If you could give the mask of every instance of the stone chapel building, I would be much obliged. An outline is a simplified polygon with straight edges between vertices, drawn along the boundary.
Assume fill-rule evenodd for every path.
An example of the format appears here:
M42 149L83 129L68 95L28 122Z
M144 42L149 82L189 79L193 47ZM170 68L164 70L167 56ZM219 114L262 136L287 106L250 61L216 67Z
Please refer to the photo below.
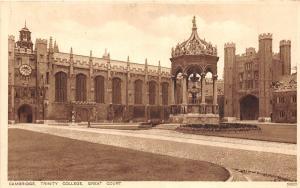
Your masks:
M36 39L34 47L31 38L31 33L26 26L20 30L19 37L16 42L14 36L9 36L8 42L9 46L9 54L8 67L9 71L8 96L8 116L9 122L22 122L71 121L74 114L77 122L114 120L115 121L145 121L151 118L167 119L169 111L168 109L170 92L170 68L162 67L158 61L158 66L148 65L146 58L144 65L130 62L129 58L125 61L112 60L109 53L105 52L102 58L94 57L91 51L89 56L86 56L74 54L71 47L70 53L60 52L57 44L50 37L49 45L45 39Z

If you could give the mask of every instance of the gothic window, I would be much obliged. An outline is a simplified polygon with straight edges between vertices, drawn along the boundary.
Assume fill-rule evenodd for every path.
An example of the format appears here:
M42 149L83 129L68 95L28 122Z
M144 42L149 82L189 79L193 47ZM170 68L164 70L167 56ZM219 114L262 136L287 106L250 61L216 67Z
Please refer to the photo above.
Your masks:
M149 84L149 89L148 87L149 91L149 104L151 105L155 105L156 103L156 83L154 81L150 81Z
M279 116L280 114L280 118L284 118L285 116L285 112L284 111L280 111L280 112Z
M98 76L96 77L95 78L95 99L96 103L104 103L104 77L102 76Z
M293 95L292 98L292 103L296 103L297 101L296 95Z
M292 117L296 117L297 115L297 110L296 112L295 110L291 112Z
M63 72L59 72L55 74L55 101L58 102L66 102L67 98L67 74Z
M86 101L86 76L83 74L78 74L76 77L76 101Z
M22 63L22 59L21 58L17 58L17 65L21 65Z
M121 79L119 78L113 78L112 83L112 103L115 104L121 104L122 100L121 102Z
M240 76L240 82L244 81L243 80L243 73L240 73L239 78Z
M20 96L19 88L15 88L15 97L17 98L21 97Z
M162 83L162 104L164 105L168 105L168 83L164 83L166 82Z
M285 102L285 98L283 97L279 97L279 103L284 103Z
M136 80L134 83L134 104L142 104L142 88L143 84L142 80Z
M49 72L46 72L46 84L49 84Z
M31 98L34 98L35 96L35 89L33 89L35 88L31 89Z
M258 71L255 71L254 74L255 80L258 80L259 76Z

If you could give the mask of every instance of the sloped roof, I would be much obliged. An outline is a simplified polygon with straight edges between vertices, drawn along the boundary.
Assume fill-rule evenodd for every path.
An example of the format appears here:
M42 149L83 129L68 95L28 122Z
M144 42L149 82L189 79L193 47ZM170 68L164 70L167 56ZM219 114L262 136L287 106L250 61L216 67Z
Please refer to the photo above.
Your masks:
M279 78L281 79L277 80L279 81L273 82L273 90L276 92L292 91L296 91L297 89L297 73L296 73L289 75L285 75Z

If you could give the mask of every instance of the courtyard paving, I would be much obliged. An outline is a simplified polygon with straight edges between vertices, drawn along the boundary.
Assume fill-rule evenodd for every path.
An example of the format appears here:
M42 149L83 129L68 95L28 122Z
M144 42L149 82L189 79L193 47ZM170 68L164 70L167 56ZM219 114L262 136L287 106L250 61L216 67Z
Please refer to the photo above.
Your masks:
M52 126L32 124L25 124L23 125L13 125L14 128L20 128L33 131L51 134L59 136L96 143L111 145L137 150L183 158L208 161L225 167L233 170L235 174L240 172L244 174L244 179L249 180L289 180L293 181L296 180L296 169L297 165L296 150L296 144L281 143L240 139L209 136L195 135L180 133L170 130L151 129L147 130L119 130L79 127L80 126Z

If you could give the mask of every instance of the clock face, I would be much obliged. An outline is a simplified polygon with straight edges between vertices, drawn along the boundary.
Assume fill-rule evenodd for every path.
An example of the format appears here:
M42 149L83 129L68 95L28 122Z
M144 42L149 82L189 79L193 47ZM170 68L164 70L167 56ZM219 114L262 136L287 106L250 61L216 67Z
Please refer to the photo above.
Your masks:
M24 64L20 66L19 70L21 74L21 75L25 76L29 76L32 72L32 68L28 65L26 64Z

